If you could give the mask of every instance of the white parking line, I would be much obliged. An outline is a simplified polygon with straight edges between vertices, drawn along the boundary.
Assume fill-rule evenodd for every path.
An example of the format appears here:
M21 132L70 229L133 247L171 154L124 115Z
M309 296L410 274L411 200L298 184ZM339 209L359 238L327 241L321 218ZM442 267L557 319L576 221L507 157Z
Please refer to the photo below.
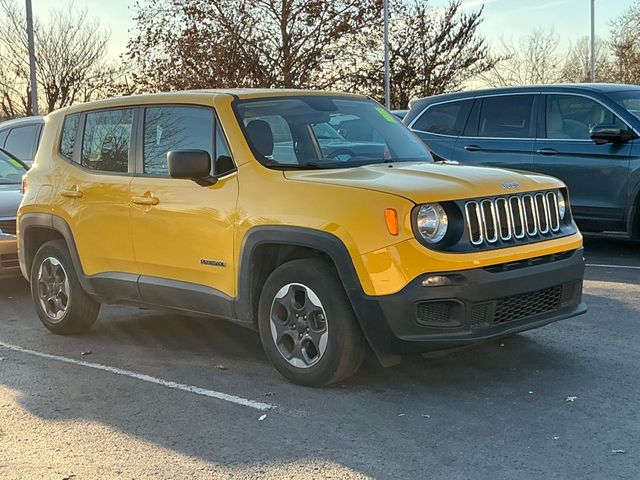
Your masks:
M603 268L624 269L634 269L640 270L640 266L615 265L599 264L587 264L584 266L589 267Z
M263 411L267 411L276 407L275 405L264 403L194 386L178 383L139 373L105 365L77 360L65 357L44 353L5 343L0 341L0 347L13 351L70 364L86 367L136 379L146 382L161 385L166 387L221 400L243 406Z

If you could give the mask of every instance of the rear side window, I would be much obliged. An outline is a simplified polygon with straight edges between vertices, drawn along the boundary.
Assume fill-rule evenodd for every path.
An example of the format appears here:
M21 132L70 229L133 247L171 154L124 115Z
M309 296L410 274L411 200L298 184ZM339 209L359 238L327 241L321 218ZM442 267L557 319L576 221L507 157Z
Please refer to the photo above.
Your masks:
M85 116L85 125L82 146L81 163L84 167L95 170L118 173L124 173L128 172L130 142L134 113L134 109L115 109L89 113Z
M144 144L144 174L168 176L167 152L177 150L194 149L207 151L213 160L213 145L214 113L212 109L197 107L151 107L145 109Z
M533 108L534 95L504 95L484 98L481 109L478 132L478 136L483 137L506 138L530 138L532 135L531 128L532 106Z
M573 95L547 95L546 106L546 138L553 139L581 139L586 140L590 139L590 129L597 124L613 124L626 130L626 124L607 108L594 100L585 97Z
M73 158L73 153L77 130L79 122L79 114L75 114L65 118L62 131L60 143L60 151L61 155L70 160Z
M0 131L0 148L4 148L4 144L9 132L8 128L7 130Z
M425 111L412 126L414 130L443 135L458 136L462 135L473 100L466 100L462 101L451 102L432 106Z
M5 145L5 149L19 159L23 161L31 162L35 154L37 141L40 129L40 125L30 125L11 129L6 139Z

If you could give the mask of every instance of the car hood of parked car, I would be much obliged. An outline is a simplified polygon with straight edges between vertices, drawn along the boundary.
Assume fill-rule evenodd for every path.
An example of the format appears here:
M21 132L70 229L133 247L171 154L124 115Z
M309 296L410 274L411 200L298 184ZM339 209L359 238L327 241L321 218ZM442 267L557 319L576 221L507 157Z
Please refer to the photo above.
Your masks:
M496 196L531 191L560 188L565 185L553 177L527 172L484 167L419 162L397 162L385 164L376 164L351 168L324 170L292 170L284 172L287 179L299 181L318 182L347 186L389 193L404 197L416 203Z
M18 208L22 199L21 189L21 185L17 184L0 184L0 218L12 218L16 217Z

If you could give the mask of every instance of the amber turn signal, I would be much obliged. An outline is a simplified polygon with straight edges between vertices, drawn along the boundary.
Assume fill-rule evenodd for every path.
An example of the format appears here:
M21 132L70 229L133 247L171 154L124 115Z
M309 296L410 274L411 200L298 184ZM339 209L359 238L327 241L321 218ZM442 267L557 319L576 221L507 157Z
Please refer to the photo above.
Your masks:
M388 230L391 235L396 236L399 234L398 215L396 209L387 208L385 211L385 217L386 223Z

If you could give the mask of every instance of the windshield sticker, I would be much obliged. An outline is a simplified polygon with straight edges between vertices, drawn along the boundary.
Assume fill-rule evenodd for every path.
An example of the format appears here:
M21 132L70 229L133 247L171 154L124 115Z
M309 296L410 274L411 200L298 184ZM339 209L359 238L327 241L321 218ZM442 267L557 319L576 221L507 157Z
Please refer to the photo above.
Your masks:
M382 107L376 107L376 109L381 116L387 121L391 123L395 123L395 120L392 114Z

